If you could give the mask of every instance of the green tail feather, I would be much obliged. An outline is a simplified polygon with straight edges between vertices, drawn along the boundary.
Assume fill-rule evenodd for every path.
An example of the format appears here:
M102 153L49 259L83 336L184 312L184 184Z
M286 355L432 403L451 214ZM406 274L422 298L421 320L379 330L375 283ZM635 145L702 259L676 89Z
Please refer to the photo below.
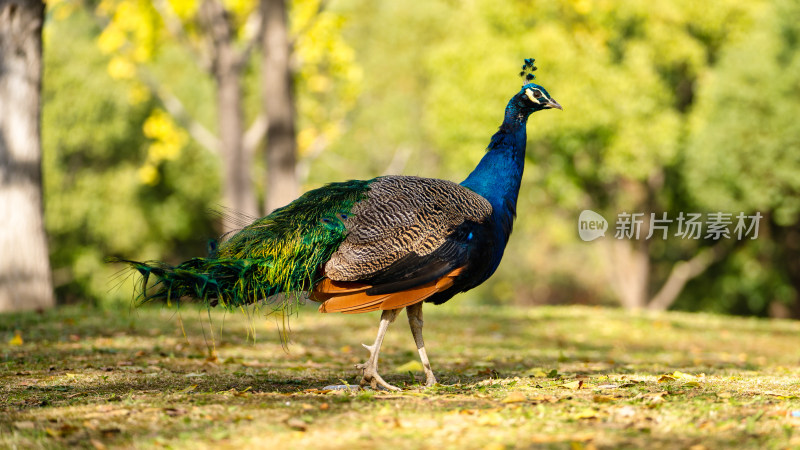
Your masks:
M211 247L210 256L205 258L194 258L175 266L154 262L121 261L129 263L141 275L139 297L140 302L155 300L177 301L186 297L197 299L209 306L221 305L232 310L255 303L280 293L287 294L276 298L270 303L273 309L291 313L296 305L299 295L313 286L320 278L320 270L345 238L345 228L340 217L349 213L355 203L365 198L371 180L331 184L308 192L292 203L253 223L235 234L217 248Z

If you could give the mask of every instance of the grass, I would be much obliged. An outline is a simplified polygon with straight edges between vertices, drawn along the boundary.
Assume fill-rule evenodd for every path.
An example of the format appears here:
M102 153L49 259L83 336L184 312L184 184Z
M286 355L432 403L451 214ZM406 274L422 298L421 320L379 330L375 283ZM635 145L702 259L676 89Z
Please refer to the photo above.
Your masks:
M72 307L43 312L0 316L0 448L126 447L223 448L263 447L268 448L573 448L800 448L800 323L677 313L653 314L584 307L548 307L528 309L466 307L454 301L440 307L426 307L426 344L441 386L426 390L418 386L423 377L404 317L391 326L381 356L381 372L388 381L405 389L400 394L381 391L325 391L324 386L359 380L353 366L367 356L359 344L373 341L378 315L319 315L307 308L293 322L288 354L282 347L273 320L212 312L213 337L206 311L153 309L105 311Z

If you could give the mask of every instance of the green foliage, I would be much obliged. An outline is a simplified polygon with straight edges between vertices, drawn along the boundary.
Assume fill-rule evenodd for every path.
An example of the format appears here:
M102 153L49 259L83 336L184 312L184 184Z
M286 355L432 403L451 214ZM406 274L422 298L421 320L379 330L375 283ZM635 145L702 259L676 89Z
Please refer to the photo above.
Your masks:
M793 230L797 229L800 215L800 124L797 120L800 115L800 87L797 81L800 70L800 24L796 21L800 8L796 2L777 0L758 15L756 24L746 35L732 45L721 50L716 70L705 78L692 119L690 138L686 155L686 178L694 201L706 208L720 210L761 211L767 215L759 242L753 242L726 260L702 292L700 304L707 308L744 313L766 311L771 301L788 304L797 301L799 285L792 285L792 278L797 276L789 262L796 258ZM725 302L720 302L719 293L724 293Z
M797 173L800 166L800 124L796 119L800 114L800 102L784 99L797 99L800 92L797 80L800 69L800 24L795 20L800 12L797 2L777 1L769 10L763 11L756 25L745 37L721 52L716 71L708 75L698 99L698 106L693 117L691 138L687 155L687 173L696 202L709 208L773 211L777 224L786 226L797 222L800 211L800 180Z
M51 21L45 30L45 64L42 123L47 230L50 236L51 257L58 294L62 300L131 301L130 285L116 289L113 275L120 268L103 262L112 255L150 259L173 253L176 258L185 252L194 253L211 231L207 211L216 195L218 179L214 160L199 151L187 152L157 167L162 181L151 186L141 184L138 168L145 157L149 141L142 134L141 130L153 105L149 102L131 102L129 85L119 83L108 76L104 68L108 60L96 51L93 42L97 32L89 17L79 11L64 21Z

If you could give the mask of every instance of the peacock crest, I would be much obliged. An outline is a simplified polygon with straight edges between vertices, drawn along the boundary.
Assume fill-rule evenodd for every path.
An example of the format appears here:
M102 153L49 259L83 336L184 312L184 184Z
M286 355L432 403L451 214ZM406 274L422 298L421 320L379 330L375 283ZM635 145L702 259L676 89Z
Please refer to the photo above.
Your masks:
M524 84L528 84L532 82L535 78L535 76L533 72L537 70L537 68L534 63L535 63L535 58L526 58L522 67L522 70L519 75L523 78Z

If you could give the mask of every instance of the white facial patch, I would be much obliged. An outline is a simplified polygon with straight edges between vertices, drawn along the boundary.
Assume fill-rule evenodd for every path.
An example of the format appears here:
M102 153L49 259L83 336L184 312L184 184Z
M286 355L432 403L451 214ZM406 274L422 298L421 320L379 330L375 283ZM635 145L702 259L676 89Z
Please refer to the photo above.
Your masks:
M532 89L528 88L529 89L526 89L525 93L528 98L528 99L537 104L541 104L542 103L538 100L540 99L535 98Z

